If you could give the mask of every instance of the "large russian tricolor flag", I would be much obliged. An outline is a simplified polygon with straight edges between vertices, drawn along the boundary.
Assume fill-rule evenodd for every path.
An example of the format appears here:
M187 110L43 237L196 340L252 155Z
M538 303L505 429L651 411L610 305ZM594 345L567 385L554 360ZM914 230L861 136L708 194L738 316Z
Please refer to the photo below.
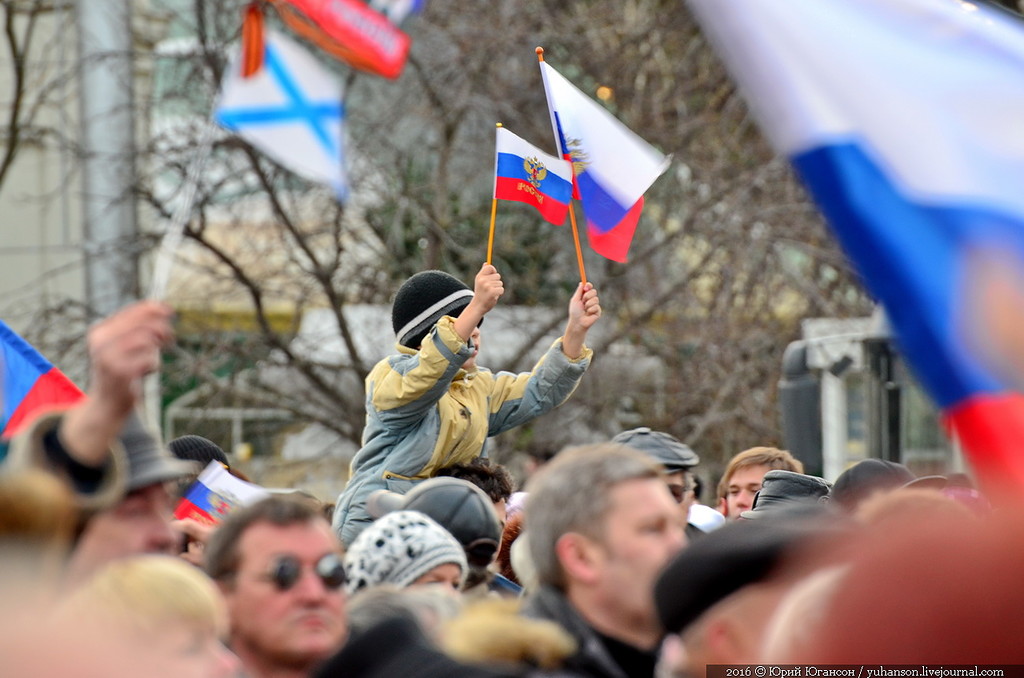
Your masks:
M997 251L1024 267L1024 28L1016 18L985 6L954 0L859 0L853 2L734 0L690 0L690 5L746 95L774 146L791 159L872 293L883 303L904 353L961 440L976 471L988 487L1019 493L1024 489L1024 397L1008 388L1005 375L996 374L969 336L980 329L967 322L974 282L969 264L979 251Z
M544 61L540 63L555 140L563 157L572 161L577 195L587 220L588 240L593 250L609 259L624 263L642 210L644 193L667 168L670 160L621 123L608 111L584 94Z
M572 167L568 161L542 152L531 144L503 127L497 127L496 132L496 160L494 198L523 202L536 208L545 220L556 225L564 223L572 197Z
M7 438L13 436L39 412L57 406L73 404L85 396L72 381L8 326L0 320L0 360L2 364L2 424L0 428L0 436Z

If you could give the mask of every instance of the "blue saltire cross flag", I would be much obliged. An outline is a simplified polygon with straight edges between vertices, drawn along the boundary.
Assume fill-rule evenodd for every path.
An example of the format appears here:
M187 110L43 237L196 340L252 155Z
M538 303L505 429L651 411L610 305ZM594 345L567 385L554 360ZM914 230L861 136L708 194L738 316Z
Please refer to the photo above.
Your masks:
M266 34L263 67L249 78L243 77L239 55L233 60L224 77L214 116L220 125L235 133L288 169L305 178L331 186L342 200L347 196L348 187L345 163L343 89L339 80L301 47L278 33L268 30Z

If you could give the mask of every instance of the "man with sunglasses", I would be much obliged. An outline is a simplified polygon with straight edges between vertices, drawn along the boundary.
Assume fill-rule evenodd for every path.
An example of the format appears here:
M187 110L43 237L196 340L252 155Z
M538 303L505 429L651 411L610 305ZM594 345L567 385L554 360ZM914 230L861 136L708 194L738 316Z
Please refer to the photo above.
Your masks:
M303 497L276 495L231 513L212 536L206 548L205 570L218 584L228 603L230 622L229 646L241 659L247 675L253 678L276 676L300 677L310 675L319 664L340 649L347 636L344 585L345 576L338 539L315 503Z

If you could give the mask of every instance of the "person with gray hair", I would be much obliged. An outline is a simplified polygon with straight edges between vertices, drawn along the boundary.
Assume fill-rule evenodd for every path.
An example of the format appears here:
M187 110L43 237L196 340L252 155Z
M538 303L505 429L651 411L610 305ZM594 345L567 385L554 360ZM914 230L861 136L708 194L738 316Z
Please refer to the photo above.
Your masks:
M563 666L573 673L604 678L631 678L653 675L663 632L655 610L653 592L654 582L663 565L685 544L684 519L662 477L662 469L645 454L619 444L606 443L565 450L531 479L526 507L527 527L525 534L539 587L525 602L523 611L528 617L553 620L567 630L577 642L579 649Z

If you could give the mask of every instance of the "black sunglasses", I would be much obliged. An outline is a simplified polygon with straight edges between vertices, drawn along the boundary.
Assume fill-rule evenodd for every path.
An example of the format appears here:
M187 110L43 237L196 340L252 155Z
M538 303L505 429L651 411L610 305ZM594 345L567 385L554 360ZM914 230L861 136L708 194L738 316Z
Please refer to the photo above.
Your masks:
M272 582L279 591L284 592L292 589L301 577L303 566L300 560L292 555L281 555L275 559L266 575L266 579ZM336 590L346 582L347 578L342 560L337 554L329 553L320 558L313 567L314 572L320 579L327 590Z
M677 503L682 503L686 497L687 493L694 491L694 486L689 483L684 484L668 484L668 487L674 499Z

